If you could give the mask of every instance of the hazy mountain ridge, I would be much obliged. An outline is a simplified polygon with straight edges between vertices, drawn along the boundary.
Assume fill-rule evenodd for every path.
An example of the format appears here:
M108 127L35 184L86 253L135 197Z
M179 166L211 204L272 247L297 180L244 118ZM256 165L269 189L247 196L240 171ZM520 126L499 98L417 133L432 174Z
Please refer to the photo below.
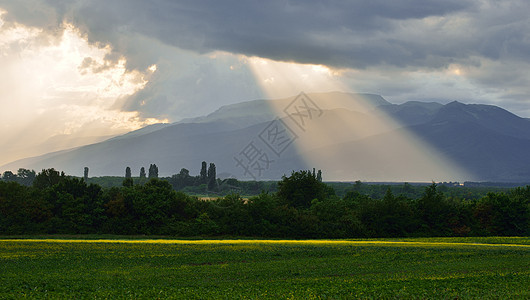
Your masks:
M447 120L448 112L443 110L431 122L410 128L414 133L443 153L449 156L456 162L463 165L482 181L521 182L530 182L530 134L530 124L523 119L497 107L477 107L471 106L471 115L468 105L457 104L460 112L473 116L466 119L464 118ZM455 104L446 104L451 111L455 110ZM486 115L490 115L491 122L485 122ZM501 113L491 116L492 110ZM508 130L515 127L513 131Z
M253 179L236 163L235 159L251 143L259 146L262 152L270 156L270 166L260 174L259 179L277 179L294 169L321 168L327 180L389 180L408 181L417 180L428 181L452 176L450 167L445 168L443 160L423 151L403 137L408 134L414 136L468 173L458 180L530 182L530 142L530 122L496 106L452 102L445 105L433 102L427 103L413 101L400 104L391 104L378 95L364 94L352 94L333 92L308 95L321 110L323 115L308 122L305 132L299 129L282 109L291 104L295 97L272 100L255 100L224 106L204 117L187 119L171 124L156 125L99 143L78 148L14 162L2 167L4 169L23 167L39 170L43 168L54 167L70 174L81 175L84 166L89 166L92 176L105 175L123 175L126 166L130 166L136 176L140 167L155 163L159 166L161 176L176 174L182 168L188 168L192 174L198 173L201 161L215 162L219 173L226 173L242 179ZM273 154L259 137L275 118L279 118L298 135L297 144L293 144L278 156ZM390 116L394 120L386 122ZM314 161L308 157L318 157Z
M398 104L383 105L378 107L379 113L383 112L391 116L405 126L419 124L430 121L441 107L444 105L434 102L429 102L427 103L415 101L410 101L402 104L396 105Z

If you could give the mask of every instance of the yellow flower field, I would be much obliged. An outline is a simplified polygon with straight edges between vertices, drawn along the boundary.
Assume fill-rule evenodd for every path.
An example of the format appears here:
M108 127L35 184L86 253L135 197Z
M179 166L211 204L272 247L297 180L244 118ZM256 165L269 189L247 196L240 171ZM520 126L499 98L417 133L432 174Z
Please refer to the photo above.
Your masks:
M0 239L1 279L0 298L34 297L43 298L196 298L200 299L265 298L295 299L408 298L530 298L527 287L530 280L530 243L528 238L437 238L346 240L261 240L239 239L211 240L147 239L121 237L113 238L63 238L48 237L28 239Z

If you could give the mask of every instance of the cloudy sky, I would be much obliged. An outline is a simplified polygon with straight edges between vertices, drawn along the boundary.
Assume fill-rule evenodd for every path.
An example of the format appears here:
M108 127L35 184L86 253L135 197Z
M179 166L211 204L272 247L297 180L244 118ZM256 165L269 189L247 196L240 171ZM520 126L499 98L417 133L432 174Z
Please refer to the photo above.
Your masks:
M448 0L442 1L422 0L298 1L276 0L265 1L83 0L0 0L0 164L54 148L49 138L69 136L72 145L101 136L121 133L159 122L170 122L211 112L223 105L258 98L291 96L301 92L337 90L380 94L394 104L412 100L495 104L524 117L530 117L530 3L525 0Z

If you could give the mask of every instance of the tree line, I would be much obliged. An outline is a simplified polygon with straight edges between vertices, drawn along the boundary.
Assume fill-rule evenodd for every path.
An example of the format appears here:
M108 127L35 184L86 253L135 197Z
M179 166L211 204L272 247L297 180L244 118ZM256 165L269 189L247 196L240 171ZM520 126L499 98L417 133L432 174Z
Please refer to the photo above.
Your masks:
M207 164L207 162L203 161L201 167L200 174L196 176L191 176L189 170L182 168L178 174L171 176L168 180L176 190L180 190L186 187L193 187L202 186L197 190L210 191L218 191L218 184L216 172L216 167L214 163ZM140 167L140 173L136 183L141 184L145 183L148 179L155 178L159 178L159 170L156 164L151 164L148 170L148 174L146 177L146 172L144 167ZM125 170L125 178L123 182L123 186L133 186L135 182L132 176L131 168L128 165ZM85 182L88 182L88 168L85 166L85 174L84 176Z
M15 181L0 181L0 234L134 234L188 236L218 236L223 235L295 238L407 237L412 236L488 236L493 235L526 236L530 234L530 186L516 188L505 192L492 192L478 199L465 199L445 196L436 184L425 187L423 192L418 198L411 198L403 194L394 195L390 189L380 199L361 193L354 187L339 198L333 189L311 171L299 171L283 177L277 184L277 192L260 194L246 199L237 194L230 194L212 201L205 201L176 190L168 180L152 178L142 184L130 184L125 181L121 187L103 188L96 184L87 184L84 178L71 177L53 169L48 169L36 174L31 187ZM198 180L208 179L208 169L205 174L202 170Z

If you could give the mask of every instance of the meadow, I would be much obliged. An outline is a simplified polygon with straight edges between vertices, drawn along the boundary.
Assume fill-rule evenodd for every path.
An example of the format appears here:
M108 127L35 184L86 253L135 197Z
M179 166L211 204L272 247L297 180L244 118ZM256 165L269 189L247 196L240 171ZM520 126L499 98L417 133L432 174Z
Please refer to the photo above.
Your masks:
M157 240L112 238L100 239L63 238L11 239L0 239L0 298L104 298L247 299L257 298L304 299L401 298L530 298L530 238L429 238L397 239L343 240Z

